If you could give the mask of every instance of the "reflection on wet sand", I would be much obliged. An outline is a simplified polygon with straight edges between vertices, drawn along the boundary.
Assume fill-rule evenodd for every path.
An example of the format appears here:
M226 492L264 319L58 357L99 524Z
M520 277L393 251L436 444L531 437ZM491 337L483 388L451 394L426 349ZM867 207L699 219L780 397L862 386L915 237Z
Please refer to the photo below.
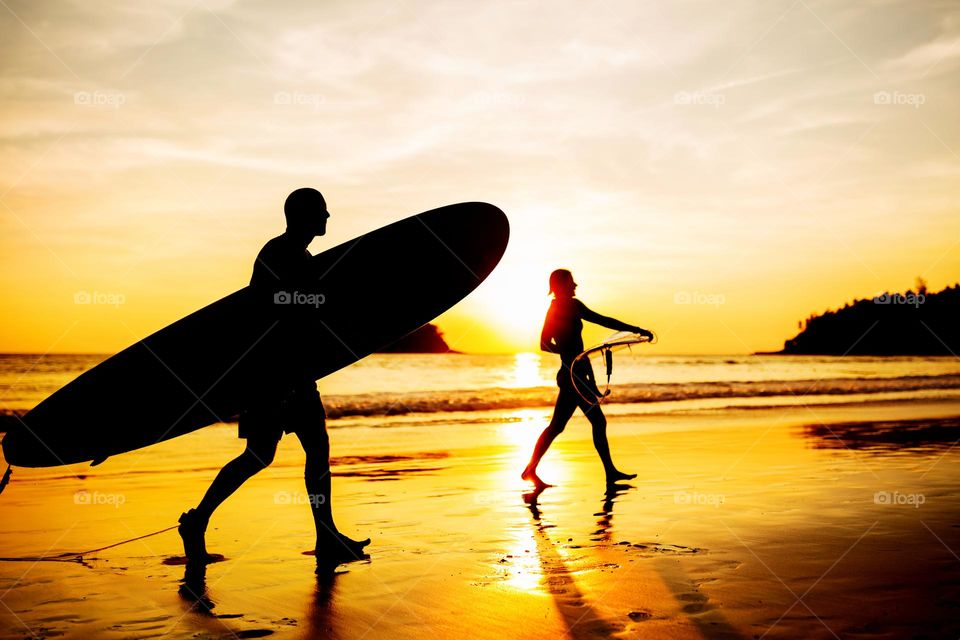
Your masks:
M213 610L216 605L208 596L206 582L206 564L200 563L186 563L184 577L181 582L178 592L188 611L199 615L214 616Z
M371 480L396 480L408 474L421 473L432 473L442 471L445 467L436 465L426 466L418 463L428 460L441 460L449 457L449 453L444 451L422 452L413 455L379 455L345 456L331 458L331 465L333 469L331 475L335 477L361 477Z
M802 428L803 435L811 440L813 448L824 449L855 449L870 450L878 452L904 450L933 450L952 446L960 440L960 418L835 423L831 425L815 424L807 425Z
M542 568L542 588L552 596L570 637L577 639L586 638L608 637L623 630L624 626L609 621L593 606L579 588L571 572L556 549L546 530L553 526L542 523L538 500L545 487L541 487L522 496L533 517L532 522L538 557Z
M594 533L596 537L592 540L604 542L610 542L611 538L613 515L613 509L614 503L618 497L631 489L636 488L631 485L623 483L617 483L607 486L601 511L593 514L600 517L597 522L599 527Z
M597 512L599 528L591 539L597 543L596 548L617 549L629 554L638 549L641 556L648 558L649 565L674 597L682 612L695 626L700 636L712 640L740 640L744 638L690 578L679 564L667 557L676 554L696 554L703 550L665 543L633 544L625 541L615 542L613 522L614 506L620 496L635 488L631 485L620 483L608 487L604 495L601 511ZM627 625L611 621L598 610L578 587L573 574L547 533L554 525L544 523L538 499L546 487L522 494L524 502L531 513L538 558L542 568L541 587L552 596L571 638L579 639L611 637L627 629ZM650 619L651 615L647 609L637 608L626 616L636 624Z
M342 572L321 572L317 574L316 589L306 616L307 629L303 637L312 638L329 638L334 640L345 637L341 630L340 619L336 605L336 599L337 581Z
M251 628L245 629L233 628L227 621L238 621L245 616L241 613L219 613L213 612L217 605L210 595L206 579L207 563L186 563L183 578L178 589L179 596L184 607L184 611L180 619L197 628L196 637L205 637L209 634L215 634L214 637L235 638L258 638L272 635L274 630L263 628Z

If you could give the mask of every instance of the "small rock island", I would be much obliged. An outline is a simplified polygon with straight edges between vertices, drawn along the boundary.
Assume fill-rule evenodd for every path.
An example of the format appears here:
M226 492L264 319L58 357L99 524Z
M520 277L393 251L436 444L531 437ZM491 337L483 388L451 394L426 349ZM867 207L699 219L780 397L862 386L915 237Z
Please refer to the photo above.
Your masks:
M379 351L381 353L458 353L450 348L444 339L441 331L436 325L429 323Z

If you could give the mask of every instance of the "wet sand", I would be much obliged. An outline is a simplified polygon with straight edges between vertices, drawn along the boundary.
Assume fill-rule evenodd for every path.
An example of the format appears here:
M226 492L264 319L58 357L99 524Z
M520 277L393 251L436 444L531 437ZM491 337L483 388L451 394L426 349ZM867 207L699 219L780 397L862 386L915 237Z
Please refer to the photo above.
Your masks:
M402 638L438 637L515 638L848 638L957 637L960 633L960 557L960 496L956 495L960 402L926 401L783 409L720 409L658 414L623 404L608 410L613 456L622 469L639 473L638 479L607 494L585 420L577 416L543 462L542 477L559 485L535 497L518 477L534 440L550 416L548 410L404 417L378 429L376 419L343 419L331 431L334 455L334 502L338 525L348 535L373 537L370 560L343 566L336 575L317 579L309 554L314 534L302 484L302 453L295 438L285 437L274 465L247 484L214 516L207 547L227 558L199 573L177 562L182 550L175 530L87 555L81 561L0 561L0 638L261 637ZM179 512L196 503L211 478L242 446L232 426L223 424L97 466L16 471L1 500L0 555L8 558L46 556L97 548L174 525Z

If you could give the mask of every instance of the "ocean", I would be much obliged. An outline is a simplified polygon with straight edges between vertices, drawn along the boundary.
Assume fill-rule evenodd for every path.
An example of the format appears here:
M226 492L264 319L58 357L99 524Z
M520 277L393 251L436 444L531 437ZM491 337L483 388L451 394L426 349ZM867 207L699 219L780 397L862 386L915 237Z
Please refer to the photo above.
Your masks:
M856 357L719 355L687 356L648 355L642 348L616 353L607 404L633 405L637 411L678 411L707 408L779 406L960 397L960 359L949 357ZM475 412L552 406L556 393L557 357L551 354L522 353L505 355L447 354L376 354L321 380L319 385L333 428L338 420L365 419L379 426L390 426L392 417L405 416L404 425L412 418L445 412ZM105 355L43 355L1 354L0 359L0 413L22 413L105 358ZM601 390L607 384L601 362L593 363Z

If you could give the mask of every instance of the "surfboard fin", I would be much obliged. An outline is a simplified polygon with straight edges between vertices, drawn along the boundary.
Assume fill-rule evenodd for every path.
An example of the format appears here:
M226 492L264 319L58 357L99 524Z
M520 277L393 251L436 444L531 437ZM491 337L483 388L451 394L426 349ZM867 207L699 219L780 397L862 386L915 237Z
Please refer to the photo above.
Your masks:
M102 463L109 458L106 456L101 458L96 459L91 462L91 466L96 466Z

